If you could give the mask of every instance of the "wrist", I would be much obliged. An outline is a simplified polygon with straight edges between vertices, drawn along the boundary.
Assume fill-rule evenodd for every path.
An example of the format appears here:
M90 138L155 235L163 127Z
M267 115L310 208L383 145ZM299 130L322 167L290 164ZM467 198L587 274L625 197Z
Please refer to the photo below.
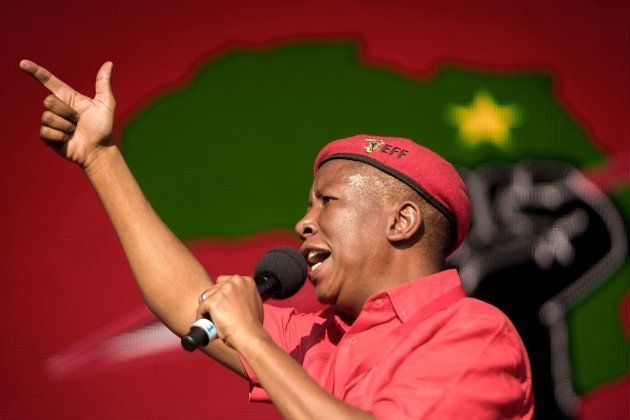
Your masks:
M261 324L240 334L236 334L230 337L227 344L245 356L252 351L261 349L263 345L273 341Z
M120 151L119 150L111 137L108 142L95 148L87 157L85 161L82 166L84 170L88 176L97 171L99 167L103 166L106 162L107 158L112 156Z

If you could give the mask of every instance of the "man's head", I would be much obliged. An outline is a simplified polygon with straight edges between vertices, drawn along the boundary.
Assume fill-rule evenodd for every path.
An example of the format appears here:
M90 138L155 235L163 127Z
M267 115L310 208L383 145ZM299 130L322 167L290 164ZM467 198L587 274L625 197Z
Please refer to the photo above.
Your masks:
M355 313L357 308L352 305L362 304L365 294L377 290L381 282L396 281L395 276L411 275L410 265L439 267L446 256L458 246L468 228L469 206L463 183L451 165L434 153L406 139L365 136L357 136L330 143L319 153L315 164L315 178L309 197L309 207L306 216L296 224L296 230L304 242L302 249L313 267L310 276L315 285L320 300Z

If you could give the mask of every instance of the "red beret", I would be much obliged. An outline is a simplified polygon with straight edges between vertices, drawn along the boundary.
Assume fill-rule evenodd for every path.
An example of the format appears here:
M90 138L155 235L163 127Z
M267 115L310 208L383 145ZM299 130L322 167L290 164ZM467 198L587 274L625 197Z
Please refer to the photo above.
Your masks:
M323 164L332 159L347 159L362 162L375 167L405 183L417 192L428 202L445 215L455 229L456 239L446 254L450 255L463 241L468 231L470 220L470 205L464 182L451 164L434 152L408 139L402 138L365 135L358 135L334 141L325 146L319 153L315 161L314 172L316 173Z

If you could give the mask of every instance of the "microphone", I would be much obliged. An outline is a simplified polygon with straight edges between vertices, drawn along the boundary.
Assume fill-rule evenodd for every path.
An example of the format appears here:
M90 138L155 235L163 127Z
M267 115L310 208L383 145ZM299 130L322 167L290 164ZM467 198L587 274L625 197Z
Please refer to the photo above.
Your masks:
M292 296L303 286L307 276L307 266L306 261L300 253L291 247L279 247L270 250L260 259L254 270L254 279L259 293L263 301L269 298L282 299ZM190 352L201 346L205 346L218 337L218 333L209 315L194 322L187 334L181 338L182 347Z

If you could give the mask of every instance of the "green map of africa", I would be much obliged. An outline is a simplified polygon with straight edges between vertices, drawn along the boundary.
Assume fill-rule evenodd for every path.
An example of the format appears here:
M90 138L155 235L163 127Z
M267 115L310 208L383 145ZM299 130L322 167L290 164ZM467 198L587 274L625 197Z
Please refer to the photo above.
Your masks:
M287 45L264 51L235 50L200 66L191 80L183 87L164 93L131 118L123 131L122 142L128 163L156 211L178 236L186 241L203 238L234 238L268 231L291 229L304 212L312 177L312 164L318 150L330 140L362 133L408 137L434 150L458 166L473 168L494 161L515 162L528 158L562 161L583 169L604 163L605 157L588 138L583 129L559 105L553 95L553 78L547 74L496 74L445 67L426 81L362 62L353 43ZM571 315L573 365L576 390L584 391L623 374L628 368L628 349L618 325L616 306L627 285L628 264ZM614 194L627 222L630 218L629 193L627 189ZM606 339L606 346L592 346ZM597 322L598 328L586 328L593 322Z

